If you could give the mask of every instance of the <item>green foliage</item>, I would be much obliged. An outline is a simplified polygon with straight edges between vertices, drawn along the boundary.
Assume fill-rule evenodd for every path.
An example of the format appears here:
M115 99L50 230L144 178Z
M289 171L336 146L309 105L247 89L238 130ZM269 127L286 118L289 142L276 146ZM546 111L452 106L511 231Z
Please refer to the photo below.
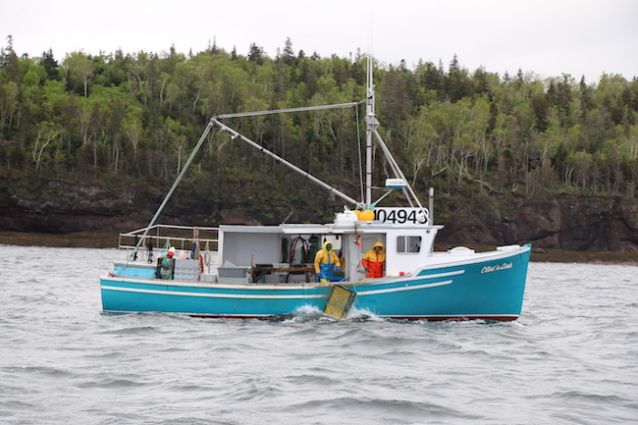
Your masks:
M200 53L181 55L173 47L161 54L142 52L132 55L120 51L92 56L79 52L69 53L59 65L50 49L37 59L16 55L10 39L0 54L0 171L46 174L53 173L70 181L87 178L95 182L123 176L161 188L175 177L212 114L362 100L365 94L365 57L359 53L352 59L295 53L290 38L274 59L254 42L245 56L235 51L228 53L214 45ZM405 65L383 67L375 61L375 81L381 130L406 174L421 194L432 184L442 191L513 191L532 195L542 191L569 190L635 195L638 176L638 80L628 81L619 75L603 75L596 85L566 75L544 81L521 71L513 78L500 76L481 68L469 73L455 56L449 66L420 61L413 71ZM358 109L359 129L354 109L234 120L232 124L254 140L343 190L358 194L359 152L364 131L363 109ZM198 183L230 204L240 198L259 207L285 213L308 193L317 194L320 190L242 143L215 131L195 162L192 173ZM390 168L375 154L375 185L381 185ZM277 196L263 197L263 193L277 191Z
M67 83L69 87L78 91L80 87L82 89L81 93L86 97L88 96L88 84L93 75L96 66L102 68L104 65L102 58L100 57L93 59L93 60L82 52L74 52L66 57L64 63L64 67L67 73Z

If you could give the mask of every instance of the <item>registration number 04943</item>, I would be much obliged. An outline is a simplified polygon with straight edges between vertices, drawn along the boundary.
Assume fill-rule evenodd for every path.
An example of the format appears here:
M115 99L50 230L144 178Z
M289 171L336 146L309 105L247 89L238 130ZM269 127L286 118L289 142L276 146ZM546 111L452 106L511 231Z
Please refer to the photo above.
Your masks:
M393 208L377 208L374 210L375 216L375 220L386 223L401 224L428 224L429 214L426 208L413 208L391 207Z

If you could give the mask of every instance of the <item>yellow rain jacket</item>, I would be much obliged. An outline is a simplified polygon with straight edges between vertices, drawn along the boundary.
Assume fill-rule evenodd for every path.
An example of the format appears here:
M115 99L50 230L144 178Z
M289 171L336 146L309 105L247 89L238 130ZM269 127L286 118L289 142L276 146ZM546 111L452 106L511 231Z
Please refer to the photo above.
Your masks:
M323 249L317 252L314 261L315 272L319 274L320 268L320 264L332 264L337 267L341 267L340 261L336 254L332 249L328 251L327 246L330 242L325 242L323 245Z

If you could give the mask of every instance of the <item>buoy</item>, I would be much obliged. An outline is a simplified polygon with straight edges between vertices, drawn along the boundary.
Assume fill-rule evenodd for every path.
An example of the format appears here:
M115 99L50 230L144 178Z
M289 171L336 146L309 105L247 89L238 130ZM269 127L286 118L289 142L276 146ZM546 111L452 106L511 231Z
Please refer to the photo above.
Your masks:
M359 215L359 220L364 221L372 221L376 218L375 217L374 211L370 210L363 210Z
M359 220L360 218L360 214L361 216L362 211L358 210L355 210L353 211L355 215L356 215Z

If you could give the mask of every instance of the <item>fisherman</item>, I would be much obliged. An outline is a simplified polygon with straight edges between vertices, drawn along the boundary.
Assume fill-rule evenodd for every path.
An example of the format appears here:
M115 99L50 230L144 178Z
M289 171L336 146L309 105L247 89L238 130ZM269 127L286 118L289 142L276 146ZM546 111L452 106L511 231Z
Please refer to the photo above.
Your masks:
M367 251L363 257L362 264L366 271L366 278L380 278L384 276L385 260L385 255L384 250L383 243L378 241L374 243L373 248Z
M321 282L330 282L334 280L334 276L333 275L335 270L341 270L341 263L336 253L332 249L332 244L326 241L323 245L323 249L317 252L314 261L315 272L318 276Z
M175 247L170 247L167 252L165 256L161 257L158 261L159 261L158 268L159 274L159 278L164 279L173 279L173 275L175 259L173 258L175 254Z

